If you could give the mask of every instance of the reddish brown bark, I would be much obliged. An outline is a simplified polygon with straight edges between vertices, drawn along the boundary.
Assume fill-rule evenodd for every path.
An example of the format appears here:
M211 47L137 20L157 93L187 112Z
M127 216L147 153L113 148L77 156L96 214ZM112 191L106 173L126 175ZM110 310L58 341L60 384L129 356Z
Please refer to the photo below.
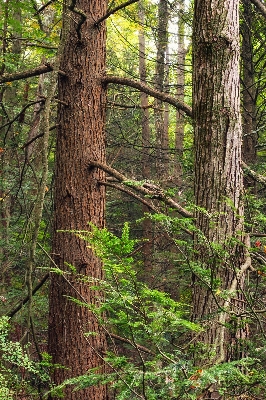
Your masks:
M105 139L104 134L106 91L101 84L101 78L105 72L105 49L106 31L104 22L96 27L94 22L106 14L107 1L97 0L92 1L80 0L75 5L70 20L70 29L61 63L67 76L59 76L58 91L59 101L58 118L58 133L57 131L54 213L53 259L61 270L68 270L66 263L73 265L79 273L93 279L103 279L101 264L84 241L78 238L72 231L89 229L88 221L100 227L104 227L105 187L97 182L104 180L104 171L88 166L88 161L90 157L101 162L105 161ZM59 275L52 273L50 293L49 334L49 351L53 358L53 362L64 365L66 369L56 369L54 376L55 384L59 384L66 378L83 374L91 368L98 368L101 373L104 368L102 359L106 349L106 340L95 315L86 308L77 306L67 296L72 296L91 304L97 304L101 296L99 292L91 290L88 283L78 283L74 275L66 275L66 279ZM95 386L74 393L71 387L65 388L65 400L101 400L106 399L106 386ZM86 18L77 31L77 24L80 20L80 14L77 9L82 11ZM94 332L87 338L83 337L85 332Z

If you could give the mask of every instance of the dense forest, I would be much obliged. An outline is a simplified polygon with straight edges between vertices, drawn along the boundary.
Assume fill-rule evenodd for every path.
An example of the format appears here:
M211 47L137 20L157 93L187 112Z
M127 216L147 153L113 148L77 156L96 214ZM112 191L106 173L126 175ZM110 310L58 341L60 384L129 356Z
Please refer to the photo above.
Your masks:
M0 400L42 400L46 399L89 400L266 399L266 361L266 174L266 3L261 0L67 0L0 0L0 274Z

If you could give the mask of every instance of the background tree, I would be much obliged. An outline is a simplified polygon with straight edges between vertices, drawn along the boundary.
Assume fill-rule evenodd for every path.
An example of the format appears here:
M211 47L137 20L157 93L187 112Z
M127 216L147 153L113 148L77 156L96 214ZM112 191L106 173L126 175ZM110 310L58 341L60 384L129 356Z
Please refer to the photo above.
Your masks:
M236 337L243 339L245 334L243 325L236 319L234 327L229 325L231 319L230 311L234 310L238 315L244 306L241 302L246 272L250 265L250 260L245 253L244 245L243 206L243 187L241 165L241 147L242 137L240 107L239 60L240 53L239 44L239 21L237 1L212 4L207 0L203 2L195 2L193 37L193 111L195 127L195 179L196 225L199 230L195 235L195 248L197 261L206 272L206 280L195 272L194 279L193 302L193 320L204 320L205 330L201 338L203 344L207 347L209 356L204 362L225 362L241 355L235 348ZM217 295L217 291L227 294L220 299ZM203 278L204 285L200 285Z

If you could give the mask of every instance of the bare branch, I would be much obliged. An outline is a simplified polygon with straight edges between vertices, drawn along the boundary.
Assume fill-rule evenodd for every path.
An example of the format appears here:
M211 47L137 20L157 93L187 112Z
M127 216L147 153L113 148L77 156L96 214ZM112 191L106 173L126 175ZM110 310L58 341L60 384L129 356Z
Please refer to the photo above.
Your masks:
M110 16L116 12L130 5L139 1L140 0L130 0L114 8L105 14L105 15L95 22L95 26L97 26L102 22L108 18Z
M24 106L20 112L10 121L9 121L3 125L1 127L0 125L0 129L4 129L3 128L10 125L16 121L20 116L20 115L24 113L26 109L33 105L37 104L38 103L44 103L45 101L44 99L40 99L42 100L33 101Z
M81 28L85 21L86 21L87 17L85 13L81 10L77 8L76 7L76 0L72 0L72 2L69 6L68 8L73 12L79 15L80 17L80 19L77 25L76 30L77 35L79 40L81 40Z
M103 83L109 84L110 83L128 86L136 89L160 100L168 103L172 105L176 108L185 112L187 116L192 117L192 111L191 107L179 100L175 97L167 93L159 91L145 84L145 83L128 78L127 78L108 75L102 79Z
M136 349L137 349L143 352L153 355L155 355L156 354L149 349L141 345L134 342L134 343L130 340L126 338L120 336L116 334L108 332L111 338L118 340L125 343L129 344Z
M261 13L264 17L265 19L266 17L266 6L261 2L263 1L257 0L250 0L251 4L252 2L254 6L255 4L255 6Z
M30 296L28 294L18 305L18 306L14 308L14 309L7 313L7 316L11 318L29 301ZM47 273L35 287L32 291L32 296L39 290L48 279L49 277L49 273Z
M39 14L46 8L54 2L57 0L49 0L46 4L42 5L36 12L34 15L35 16Z
M170 198L164 193L163 189L158 186L154 184L150 184L145 182L143 183L133 180L128 179L128 178L116 170L112 168L105 164L95 161L89 161L89 167L96 167L101 169L117 179L118 181L144 195L152 199L156 199L168 205L172 208L178 211L183 217L189 218L193 217L192 213L191 213L185 209L180 205Z
M142 82L133 80L134 79L112 76L107 75L106 77L102 78L102 82L106 84L111 83L123 85L127 86L132 87L153 97L159 99L172 105L176 108L185 112L187 116L192 117L192 111L191 107L179 100L175 97L167 93L158 91L159 90L154 89ZM16 73L5 75L0 78L0 84L3 83L24 79L31 77L36 76L53 71L53 66L48 63L31 70ZM57 71L61 75L67 75L62 71Z
M0 84L3 83L10 82L18 80L25 79L31 77L36 76L53 71L53 67L50 64L46 63L48 64L38 66L34 69L29 70L20 72L16 72L11 74L7 74L0 78Z
M115 183L108 182L104 182L100 181L99 183L104 185L107 186L112 187L123 192L136 199L146 206L151 210L155 212L155 213L159 213L161 211L149 202L141 197L137 195L132 191L123 186L120 185Z
M265 185L266 183L266 177L260 174L259 174L253 170L246 164L242 161L242 167L247 173L249 175L256 180L256 181Z

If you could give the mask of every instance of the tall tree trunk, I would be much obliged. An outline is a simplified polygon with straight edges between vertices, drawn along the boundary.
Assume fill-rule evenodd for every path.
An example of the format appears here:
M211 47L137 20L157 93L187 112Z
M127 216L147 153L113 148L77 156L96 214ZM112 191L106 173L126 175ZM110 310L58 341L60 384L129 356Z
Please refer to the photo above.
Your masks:
M184 5L184 0L180 0L179 10L178 17L178 42L177 65L177 96L180 101L184 102L184 96L185 74L185 59L186 53L184 37L185 31L185 24L183 19ZM180 110L176 110L176 129L175 144L177 160L175 160L175 170L176 182L178 186L182 184L182 177L183 173L182 168L183 146L184 138L184 113Z
M168 41L168 4L166 0L160 0L158 6L158 15L157 38L157 44L156 42L157 50L156 67L155 78L155 88L160 91L164 91L165 75L166 52ZM156 165L157 179L164 181L165 177L168 176L168 159L169 155L168 142L168 130L165 129L164 116L165 118L164 110L164 106L163 102L157 99L155 102L155 108L154 112L156 133L156 146L157 150Z
M243 289L245 273L251 261L246 256L241 242L243 233L243 206L242 202L243 182L241 167L241 148L242 134L240 112L239 55L239 29L238 0L200 0L196 0L194 12L193 41L193 109L195 124L195 200L198 208L195 214L196 223L200 233L195 238L195 251L200 270L195 272L193 298L193 320L203 320L205 329L200 338L208 353L204 359L206 363L224 362L240 355L234 354L236 337L244 338L246 333L244 328L230 326L230 310L244 307L241 301L241 289Z
M105 49L106 35L105 22L95 26L95 21L106 14L107 0L78 0L76 6L74 0L65 14L71 13L69 23L70 25L60 68L67 75L59 77L58 88L59 107L58 112L58 126L56 150L55 190L54 199L54 227L52 255L55 263L63 271L68 270L67 264L73 265L79 273L93 280L103 279L101 263L84 241L78 238L72 231L89 229L88 221L100 227L104 226L105 191L103 185L97 184L104 179L104 173L96 168L88 168L89 159L97 160L101 162L105 162L105 144L104 129L105 119L106 89L101 83L101 78L105 73ZM89 283L78 282L71 274L63 276L52 273L51 278L49 324L49 351L53 358L53 362L64 365L66 369L56 369L54 376L54 384L59 384L66 378L83 374L91 368L98 368L101 373L104 368L102 359L106 350L106 338L95 315L85 307L79 307L69 299L69 295L91 304L97 304L102 294L91 289ZM65 389L65 400L106 400L106 387L102 385L88 388L78 392L72 392L71 387ZM83 334L93 332L87 337Z
M256 148L258 137L256 130L256 96L255 75L253 59L252 32L253 17L252 14L252 4L247 0L242 0L243 8L243 20L241 28L242 36L242 47L241 51L242 65L243 98L243 110L242 114L243 118L243 158L246 164L254 164L257 159L257 153ZM247 182L248 186L254 186L254 179L250 182Z
M0 250L1 278L2 284L10 285L10 266L13 264L10 260L10 224L12 213L12 208L13 194L10 185L10 172L14 167L14 150L12 140L14 133L13 125L9 125L1 131L1 139L4 150L2 148L0 172L1 176L0 187L0 196L2 200L0 206L0 235L1 245ZM21 53L21 42L19 39L21 35L21 12L20 7L14 11L9 9L10 5L8 0L3 8L4 19L3 28L2 61L3 61L0 74L7 72L10 68L6 62L10 53L19 61ZM7 106L5 113L5 117L0 117L0 124L6 123L14 118L18 100L17 99L18 94L16 86L10 86L2 89L0 96L0 100ZM13 18L18 24L14 27L10 33L8 26L9 22L9 18ZM12 33L12 45L8 47L8 35Z
M142 122L141 126L142 134L142 175L143 179L151 179L150 151L151 141L148 101L148 95L142 91L140 94L140 100L142 112ZM144 244L143 251L144 274L147 278L147 273L150 274L152 270L153 244L153 224L149 218L145 218L142 225L143 231L143 237L148 241ZM145 38L143 27L145 18L143 1L139 1L139 19L141 25L139 31L139 69L140 81L146 83L146 62L145 55L146 51ZM143 214L148 213L150 211L146 205L143 205Z

